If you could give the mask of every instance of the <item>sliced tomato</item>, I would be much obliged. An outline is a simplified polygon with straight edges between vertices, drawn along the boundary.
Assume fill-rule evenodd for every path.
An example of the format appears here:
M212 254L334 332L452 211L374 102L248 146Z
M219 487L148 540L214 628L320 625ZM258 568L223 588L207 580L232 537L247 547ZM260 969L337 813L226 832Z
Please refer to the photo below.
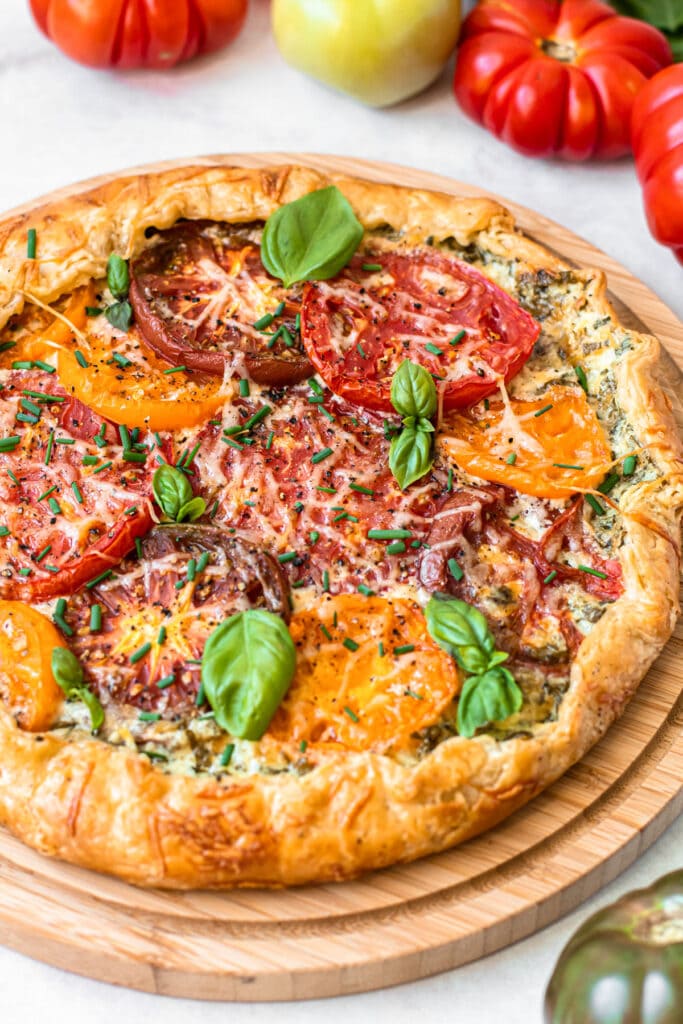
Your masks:
M257 382L272 386L290 385L311 375L310 362L300 350L295 322L299 301L267 273L261 261L257 232L208 221L185 222L160 234L154 244L133 262L130 296L138 324L149 344L169 362L223 377L226 367L241 353L248 373ZM281 304L285 304L278 319L264 331L254 326L267 314L272 314ZM273 337L282 325L289 333Z
M92 420L89 413L71 401L52 373L34 369L0 371L3 385L0 395L0 438L18 438L15 442L0 441L0 478L0 595L33 600L69 593L114 565L152 525L152 477L157 464L151 459L128 461L120 440L106 424ZM85 439L86 423L93 435ZM146 454L140 448L135 454L138 459ZM94 439L98 435L104 439L101 445Z
M139 559L136 554L124 560L114 575L93 588L83 590L71 599L63 616L73 635L69 642L84 668L85 678L103 703L127 703L148 711L176 714L180 710L197 712L196 701L200 680L200 662L207 637L226 617L249 607L263 607L289 619L288 586L277 561L244 539L210 526L180 524L155 527L141 542ZM101 626L91 630L93 605L100 605Z
M20 601L0 601L0 699L15 717L21 728L34 732L48 729L57 718L64 696L54 679L51 669L51 656L54 648L64 646L64 639L53 624L41 613Z
M435 249L421 249L406 253L370 253L353 259L349 267L331 281L307 283L302 301L302 337L311 361L331 389L348 400L368 408L392 411L390 393L393 374L405 358L421 364L434 375L445 409L465 407L494 392L501 377L507 381L518 372L529 357L541 327L516 301L472 266Z
M414 733L437 722L461 688L456 662L430 638L421 608L408 600L347 595L325 598L316 608L294 614L289 628L297 648L297 673L265 736L286 743L310 745L313 756L317 745L351 750L383 752L408 746Z
M583 390L578 387L552 387L540 398L529 402L512 399L474 406L465 413L453 413L444 422L438 436L438 444L444 454L469 474L514 488L523 493L548 498L569 498L578 491L592 490L601 482L612 463L609 441Z

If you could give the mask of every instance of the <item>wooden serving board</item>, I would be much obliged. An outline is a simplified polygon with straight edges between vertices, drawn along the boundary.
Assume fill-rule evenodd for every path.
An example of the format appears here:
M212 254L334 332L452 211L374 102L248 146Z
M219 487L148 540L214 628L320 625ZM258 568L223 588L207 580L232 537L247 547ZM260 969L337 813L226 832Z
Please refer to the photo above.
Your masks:
M556 920L615 877L652 843L683 809L683 629L681 625L622 716L601 743L555 785L494 830L447 853L365 877L357 882L276 892L252 890L229 893L140 891L118 881L41 857L0 829L0 941L28 955L77 973L150 992L214 1000L288 1000L337 995L383 987L437 973L490 953ZM564 228L523 207L507 202L527 233L576 263L605 269L622 321L658 335L679 365L683 365L683 326L655 295L616 262ZM299 161L325 170L336 169L363 177L460 194L482 194L480 189L418 170L345 158L300 154L248 154L198 160L251 166ZM46 196L53 200L117 176L112 175ZM671 391L681 393L681 374L670 360ZM145 169L176 166L190 161L175 161Z

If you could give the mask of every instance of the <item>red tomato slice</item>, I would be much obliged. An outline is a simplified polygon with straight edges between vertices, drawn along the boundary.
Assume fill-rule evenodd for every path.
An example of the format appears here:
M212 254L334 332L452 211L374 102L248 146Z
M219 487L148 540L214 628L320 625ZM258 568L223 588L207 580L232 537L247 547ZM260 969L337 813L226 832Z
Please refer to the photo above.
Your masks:
M88 410L66 394L52 374L36 370L0 371L4 385L0 394L0 438L19 438L15 445L0 441L0 461L0 551L1 555L0 596L36 600L70 592L113 566L151 526L152 477L157 464L151 457L142 463L125 459L119 436L104 422L104 444L100 448L94 438L99 429ZM90 428L93 432L86 440L83 433Z
M70 599L63 616L73 634L68 641L83 666L87 680L104 703L127 703L148 711L176 714L180 711L200 713L196 703L200 679L199 664L207 637L219 623L234 613L252 607L262 607L289 619L288 587L277 561L246 541L215 527L191 524L155 527L141 542L139 559L135 553L123 561L111 577L93 588L83 590ZM100 605L101 626L91 629L91 608Z
M307 283L302 304L302 335L309 357L329 387L347 400L372 409L391 411L390 389L394 372L406 358L421 364L434 375L446 409L468 406L495 391L500 376L507 381L519 371L529 356L540 331L540 325L499 287L469 265L439 251L426 249L403 254L376 253L355 258L347 269L332 281ZM381 266L380 270L363 270L364 266Z

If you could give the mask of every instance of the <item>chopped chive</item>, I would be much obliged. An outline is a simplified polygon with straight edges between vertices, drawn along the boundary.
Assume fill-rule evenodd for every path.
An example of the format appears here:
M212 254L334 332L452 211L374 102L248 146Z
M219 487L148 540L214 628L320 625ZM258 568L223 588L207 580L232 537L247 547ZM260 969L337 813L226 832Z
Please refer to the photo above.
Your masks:
M7 351L16 346L17 342L15 341L7 341L0 343L0 353L3 353Z
M455 558L450 558L447 563L449 571L453 577L456 581L460 581L464 576L464 572L459 564Z
M307 382L312 391L321 396L324 394L323 389L315 378L316 377L310 377Z
M82 505L84 501L82 494L76 481L73 481L71 485L74 494L78 503Z
M143 558L142 543L140 537L135 537L135 543L136 555L139 560Z
M297 312L295 319L295 329L297 332L300 331L301 323L301 314Z
M315 489L322 492L329 494L337 494L337 489L333 487L329 487L322 485L317 485Z
M592 575L601 579L607 579L607 574L603 572L581 564L576 567L583 572Z
M575 374L578 380L579 384L586 394L588 394L588 385L586 375L583 369L580 365L574 367Z
M587 494L583 496L587 502L591 507L596 515L600 516L605 514L606 510L604 506L591 494Z
M74 630L68 625L64 619L60 617L55 614L53 617L53 621L64 634L65 636L70 637L74 635Z
M399 646L395 647L393 651L394 655L401 655L405 653L412 653L415 649L415 644L406 644Z
M12 470L7 470L7 474L12 481L15 485L19 486L19 481L15 474L14 474Z
M13 361L10 368L20 370L24 369L28 370L33 367L33 361L20 360L18 361Z
M167 631L166 626L162 625L159 630L156 641L158 645L162 645L165 641L167 635Z
M393 540L406 538L410 538L412 535L412 531L405 529L369 529L367 535L368 539L381 540Z
M584 471L585 467L581 465L570 464L566 464L554 463L553 466L557 468L560 468L569 470Z
M212 508L208 516L212 519L215 518L217 511L218 511L219 503L218 499L216 499L213 504Z
M39 563L49 554L52 549L52 545L48 544L40 553L35 556L35 562Z
M56 603L54 614L55 617L63 618L66 611L67 605L67 601L63 598L59 598Z
M125 425L121 424L118 428L120 438L122 446L124 450L129 450L131 447L131 441L130 434L128 429Z
M266 443L265 448L269 450L272 446L273 441L274 437L274 431L271 430L268 436Z
M633 475L637 464L637 456L633 455L625 457L623 464L622 470L623 476L627 477Z
M26 398L22 398L20 404L22 408L36 416L40 417L42 411L40 407Z
M12 435L4 438L0 438L0 452L7 452L15 450L21 440L21 435Z
M111 460L110 460L103 463L95 469L93 471L93 475L97 474L104 471L112 466L113 464Z
M344 647L353 652L359 649L359 644L350 637L346 637L343 641L342 644Z
M356 723L360 720L350 707L344 706L343 710L352 721Z
M335 422L335 416L321 404L318 404L316 407L317 411L322 414L331 422Z
M117 363L118 367L125 368L132 365L132 361L120 353L114 352L112 355L113 360Z
M372 489L353 483L350 483L349 486L350 489L356 492L374 497L375 491Z
M447 479L447 492L452 492L453 484L453 471L452 467L449 467Z
M328 457L333 454L333 449L327 447L315 453L311 458L311 462L314 464L318 464Z
M124 510L124 515L133 515L138 511L138 507L137 505L133 505Z
M141 711L138 715L138 720L144 722L155 722L161 720L161 714L158 712L147 712Z
M186 365L180 365L165 369L163 372L166 375L174 374L179 372L183 372L187 370Z
M422 701L424 698L423 696L416 693L412 690L410 688L406 688L404 692L405 695L410 697L413 699Z
M31 569L29 568L23 568L19 570L19 575L26 577L28 577L31 573Z
M272 412L272 407L268 405L265 405L249 418L243 425L242 429L246 431L253 429L253 427L259 424L266 416Z
M191 558L188 562L186 573L188 582L194 581L196 574L196 560Z
M360 342L358 342L356 346L358 352L360 356L364 359L368 358L367 357L366 353L362 346Z
M380 641L378 644L378 653L380 657L384 657L385 655L385 650L383 642Z
M427 342L424 346L426 350L435 355L442 356L443 354L443 349L431 342Z
M89 455L84 455L81 460L83 465L96 465L100 460L99 456Z
M512 452L507 456L506 460L506 464L513 465L516 463L517 457L516 453Z
M123 461L141 464L146 462L147 453L131 451L130 449L123 452Z
M298 589L304 586L305 586L305 582L304 578L299 580L295 581L291 584L292 589Z
M329 592L330 586L330 578L328 570L324 570L322 576L322 583L324 592Z
M96 603L91 606L89 628L90 632L100 632L102 625L102 606Z
M292 561L297 557L297 553L294 551L290 551L277 556L277 559L280 564L284 564L288 563Z
M544 414L548 411L553 408L553 403L549 403L533 414L535 418L539 417Z
M56 566L47 563L43 566L45 570L53 574L59 573L60 569Z
M244 445L230 437L224 437L220 438L225 444L231 447L241 451L244 449Z
M598 485L597 490L601 493L606 495L610 493L619 481L619 476L615 473L611 473Z
M283 339L284 343L287 348L291 348L294 344L294 340L286 326L283 325L281 329L281 335Z
M71 438L55 438L55 443L57 444L70 446L75 444L75 440Z
M152 647L151 641L146 642L133 653L129 657L129 663L134 664L143 659L150 651Z
M195 700L195 705L199 707L205 703L205 697L204 684L200 680L200 683L197 694Z
M299 749L301 753L305 753L308 744L307 740L303 739L300 743L299 745Z
M107 569L92 580L85 584L86 589L91 589L100 583L107 579L113 575L113 569Z
M251 325L257 330L262 330L271 326L275 318L275 314L267 313L257 320Z
M86 306L85 311L87 316L91 316L93 317L101 315L105 310L101 307Z
M163 677L157 681L156 685L158 689L164 689L171 685L175 682L175 674L172 673L164 677Z
M34 366L46 372L51 374L56 372L56 367L53 366L43 361L39 360L33 360Z
M418 538L410 543L410 547L414 549L416 549L420 548L422 542L421 542Z
M250 388L249 381L246 377L239 380L239 393L241 397L249 397L250 393Z
M29 228L27 235L27 258L32 260L36 258L37 240L36 228Z
M197 572L202 573L206 568L209 562L210 556L209 552L204 552L202 554L197 562Z
M557 570L552 570L543 580L543 584L548 584L554 580L558 574Z
M25 413L16 413L16 421L28 423L34 425L39 422L39 417L31 414Z
M90 364L88 362L86 358L80 349L76 349L74 353L76 359L79 364L82 368L88 368Z
M458 344L465 336L466 332L464 329L461 329L454 337L449 340L449 345L453 346Z
M228 743L221 754L220 761L221 766L226 767L228 766L232 758L234 751L235 747L235 743Z
M309 540L312 545L316 543L320 535L318 531L310 531L309 536Z
M362 266L362 270L370 272L378 272L382 270L382 265L375 263L363 263Z
M300 501L296 501L293 506L293 510L300 513L305 508L304 504ZM255 502L244 502L247 504L255 505Z
M328 641L332 641L332 636L326 626L321 622L320 627L321 631Z
M52 456L52 447L54 443L54 430L50 430L50 435L47 439L47 446L45 450L45 456L44 463L46 466L49 465L50 460Z
M357 589L363 596L371 597L375 595L375 592L365 584L360 584Z
M53 485L46 491L38 497L37 501L39 502L43 500L48 497L57 490L57 485Z
M388 545L386 549L387 554L396 554L405 552L406 548L405 541L397 540Z

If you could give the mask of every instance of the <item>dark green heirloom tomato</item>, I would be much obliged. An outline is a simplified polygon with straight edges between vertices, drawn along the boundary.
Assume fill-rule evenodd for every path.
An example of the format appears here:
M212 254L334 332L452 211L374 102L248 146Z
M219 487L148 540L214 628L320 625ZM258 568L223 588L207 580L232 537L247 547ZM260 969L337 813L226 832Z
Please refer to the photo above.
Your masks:
M546 992L545 1009L545 1024L683 1024L683 871L677 871L658 880L650 887L627 894L586 921L569 941L558 961Z

